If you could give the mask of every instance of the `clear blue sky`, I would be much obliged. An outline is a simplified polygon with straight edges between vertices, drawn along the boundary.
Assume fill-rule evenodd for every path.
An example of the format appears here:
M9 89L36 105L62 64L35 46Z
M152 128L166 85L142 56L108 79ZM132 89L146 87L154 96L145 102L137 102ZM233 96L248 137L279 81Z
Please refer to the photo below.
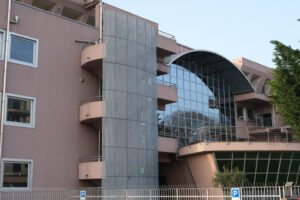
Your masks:
M300 0L187 0L183 1L175 0L103 0L104 2L120 8L153 21L159 23L159 29L169 33L175 35L178 42L196 49L205 49L217 52L230 59L238 57L244 57L270 67L275 67L272 61L274 46L270 44L270 40L278 40L295 48L300 48L300 23L296 20L300 18Z

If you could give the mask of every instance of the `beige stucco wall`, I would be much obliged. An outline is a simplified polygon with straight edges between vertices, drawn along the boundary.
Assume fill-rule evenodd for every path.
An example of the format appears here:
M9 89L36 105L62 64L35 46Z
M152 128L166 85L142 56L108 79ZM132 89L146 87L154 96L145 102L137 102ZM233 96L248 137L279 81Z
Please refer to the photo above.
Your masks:
M81 54L84 44L76 43L75 40L83 40L92 41L98 38L98 30L54 15L13 2L12 5L12 16L18 15L20 18L20 22L16 24L11 24L11 31L16 33L35 38L39 40L38 67L34 68L9 62L8 64L7 83L7 92L36 98L35 128L25 128L14 126L4 126L3 151L3 158L29 159L33 161L33 187L71 187L88 186L86 182L80 182L78 179L78 159L82 157L97 155L97 131L91 127L81 124L79 120L79 104L81 100L98 94L98 80L94 75L87 71L82 69L80 65ZM0 29L6 29L6 23L7 1L0 1ZM0 61L0 71L3 71L3 61ZM2 89L2 73L0 74L0 86ZM80 83L81 76L85 81Z
M177 153L178 147L178 140L173 138L159 137L158 138L158 146L159 152L168 153Z
M98 118L99 122L101 117L102 119L102 101L94 101L96 102L92 102L86 103L80 106L80 120L81 122L97 120Z
M161 177L165 177L168 185L194 185L194 182L189 169L187 163L183 158L183 160L179 160L173 159L171 163L160 163L159 166L159 176Z
M207 153L205 154L201 154L197 155L187 158L187 162L194 180L197 187L213 187L213 184L212 179L215 175L217 171L217 169L213 154L214 153Z
M157 95L158 101L173 102L177 102L178 100L178 89L174 87L166 86L158 83L157 86Z

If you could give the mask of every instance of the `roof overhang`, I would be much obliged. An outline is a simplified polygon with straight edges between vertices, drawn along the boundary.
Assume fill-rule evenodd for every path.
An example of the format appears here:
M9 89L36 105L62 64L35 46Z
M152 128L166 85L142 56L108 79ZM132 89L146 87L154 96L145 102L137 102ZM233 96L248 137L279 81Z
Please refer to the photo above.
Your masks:
M231 61L220 55L214 52L209 51L205 50L191 50L193 51L189 51L179 54L175 54L166 58L165 60L165 64L170 65L176 62L177 60L182 59L188 58L193 60L193 59L204 66L211 68L216 72L217 72L221 73L224 79L230 87L232 91L233 94L236 95L247 93L255 91L253 87L246 77L245 76Z

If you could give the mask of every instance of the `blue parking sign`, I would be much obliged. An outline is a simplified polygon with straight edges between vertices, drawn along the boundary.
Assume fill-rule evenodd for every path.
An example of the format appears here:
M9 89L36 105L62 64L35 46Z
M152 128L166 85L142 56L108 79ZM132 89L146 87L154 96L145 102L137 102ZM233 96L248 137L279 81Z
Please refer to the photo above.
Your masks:
M240 192L239 188L232 188L231 191L232 196L232 200L240 200Z
M81 191L80 192L80 200L85 200L86 198L86 192L87 191L83 190Z

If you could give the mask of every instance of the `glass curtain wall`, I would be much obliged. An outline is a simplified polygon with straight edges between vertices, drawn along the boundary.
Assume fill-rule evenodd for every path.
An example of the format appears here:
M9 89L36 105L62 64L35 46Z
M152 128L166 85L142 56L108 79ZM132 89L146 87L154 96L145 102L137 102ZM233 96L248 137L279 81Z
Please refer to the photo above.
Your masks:
M248 180L248 185L270 185L272 184L285 185L286 182L292 182L299 185L300 181L299 177L300 163L300 152L216 152L215 157L216 161L219 171L223 171L224 167L231 170L232 169L239 168L239 170L245 172Z
M157 77L159 83L162 83L166 85L175 85L178 89L178 102L166 105L166 109L163 111L158 111L158 132L160 136L179 138L180 144L182 146L201 141L229 141L237 139L234 127L235 125L235 112L233 95L230 88L223 79L222 74L214 70L212 67L202 64L196 60L187 58L182 58L175 61L170 67L169 74Z

